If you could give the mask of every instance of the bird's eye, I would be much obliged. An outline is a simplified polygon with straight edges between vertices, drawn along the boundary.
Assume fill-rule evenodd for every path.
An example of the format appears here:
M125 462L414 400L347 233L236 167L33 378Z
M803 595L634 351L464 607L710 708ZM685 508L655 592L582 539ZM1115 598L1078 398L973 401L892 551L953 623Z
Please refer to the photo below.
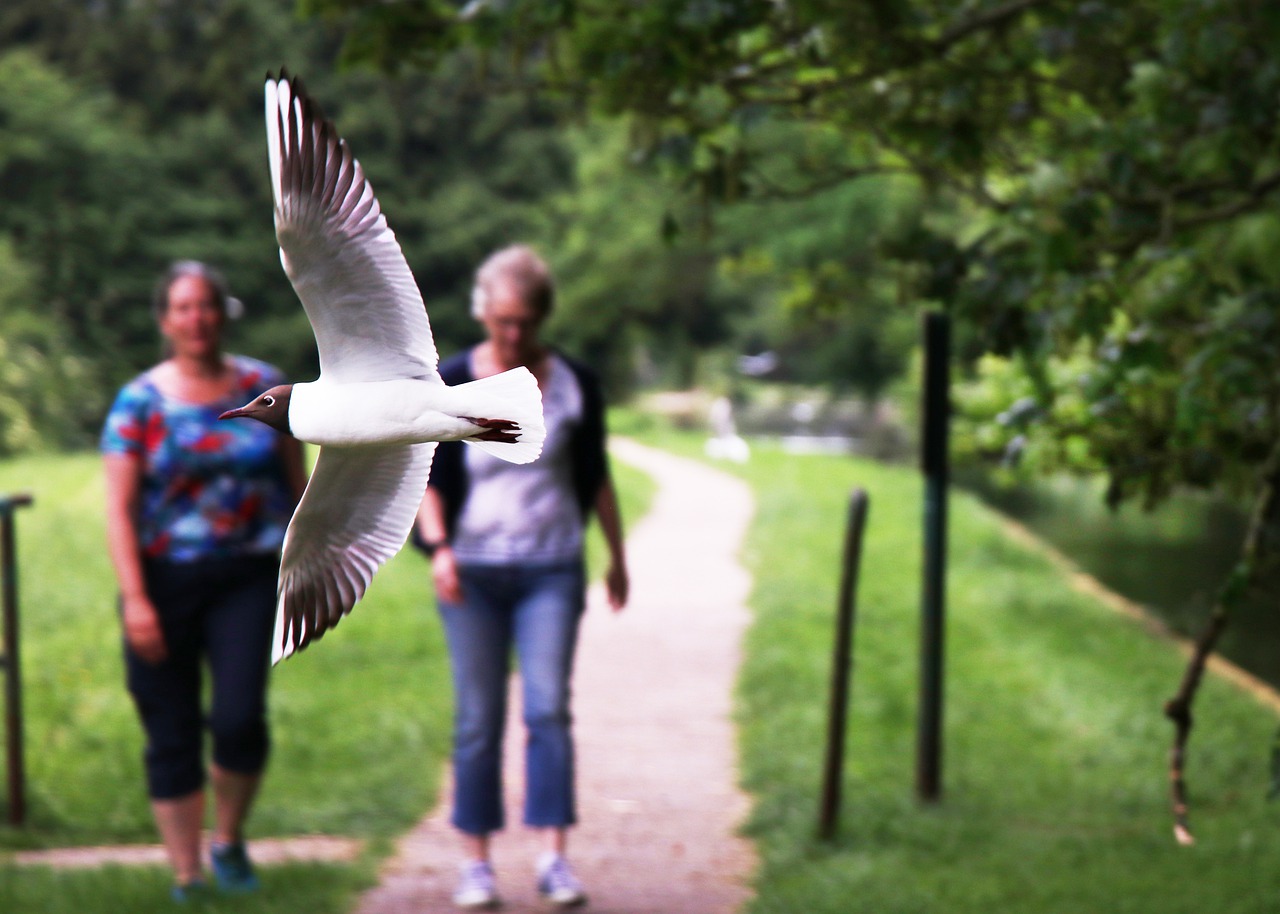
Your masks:
M273 406L276 402L274 397L270 395L265 395L260 399L263 406L269 407Z

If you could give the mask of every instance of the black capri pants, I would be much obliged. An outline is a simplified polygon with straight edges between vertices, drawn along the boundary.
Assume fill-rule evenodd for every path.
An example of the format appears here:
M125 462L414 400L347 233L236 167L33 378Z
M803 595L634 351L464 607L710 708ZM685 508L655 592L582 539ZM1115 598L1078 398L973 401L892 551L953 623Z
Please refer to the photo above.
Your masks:
M212 738L212 759L219 767L238 774L256 774L264 770L269 748L266 693L279 561L273 554L180 562L149 560L143 563L147 593L156 607L168 650L168 658L158 664L145 663L125 644L126 680L146 734L144 760L149 794L154 800L184 797L204 787L204 731L207 726ZM209 712L206 720L202 705L202 668L206 662L210 673Z

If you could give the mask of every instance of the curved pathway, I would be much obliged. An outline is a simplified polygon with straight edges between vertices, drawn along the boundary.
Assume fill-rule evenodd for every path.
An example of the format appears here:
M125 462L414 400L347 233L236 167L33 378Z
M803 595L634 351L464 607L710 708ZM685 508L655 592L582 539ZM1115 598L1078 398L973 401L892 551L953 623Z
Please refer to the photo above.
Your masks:
M599 586L590 592L575 672L575 730L578 748L579 826L573 829L569 854L590 895L589 911L605 914L731 914L749 898L748 882L755 860L751 846L736 833L748 806L738 788L731 702L751 580L736 558L754 506L744 483L708 467L621 439L611 440L612 456L650 474L658 485L650 511L630 532L627 557L633 588L629 607L621 615L610 614ZM460 845L448 823L448 784L437 810L401 839L377 886L362 898L357 914L409 914L450 910ZM517 823L494 839L495 866L506 912L546 911L534 888L532 862L540 848ZM522 728L515 707L509 730L505 772L508 820L520 821Z

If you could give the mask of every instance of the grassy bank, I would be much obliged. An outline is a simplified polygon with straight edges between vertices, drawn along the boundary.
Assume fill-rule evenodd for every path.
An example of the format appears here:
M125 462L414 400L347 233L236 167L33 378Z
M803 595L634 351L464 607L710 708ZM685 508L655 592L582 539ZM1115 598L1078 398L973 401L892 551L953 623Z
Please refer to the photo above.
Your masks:
M105 554L100 463L96 455L45 456L0 462L0 493L31 491L36 503L17 512L28 811L26 828L0 827L0 911L81 914L172 910L167 894L168 874L160 868L57 873L5 863L4 850L104 843L153 843L156 839L142 783L140 731L124 687L112 573ZM214 906L249 914L272 911L342 912L350 908L354 892L372 882L376 861L435 801L449 742L450 690L446 660L426 560L406 549L379 572L361 606L322 642L275 668L270 696L274 743L269 772L251 824L250 837L323 833L367 839L369 850L355 866L293 865L269 868L264 875L265 891L249 898L225 900ZM617 471L625 516L639 515L651 489L646 477L620 466ZM602 569L599 539L592 541L591 568ZM0 796L0 817L9 812Z
M1267 755L1277 714L1215 679L1203 688L1189 765L1198 843L1193 849L1174 846L1167 809L1165 759L1171 729L1160 714L1180 675L1183 662L1173 647L1072 589L1050 562L1003 536L997 518L972 497L952 498L949 560L944 802L928 808L912 799L919 639L921 486L915 471L838 458L793 457L758 447L744 473L760 499L748 554L756 579L754 613L738 695L745 784L756 801L749 827L763 858L753 912L935 912L1240 912L1276 910L1280 896L1280 807L1265 801ZM871 503L861 580L842 830L834 845L814 840L841 531L851 488L867 488Z

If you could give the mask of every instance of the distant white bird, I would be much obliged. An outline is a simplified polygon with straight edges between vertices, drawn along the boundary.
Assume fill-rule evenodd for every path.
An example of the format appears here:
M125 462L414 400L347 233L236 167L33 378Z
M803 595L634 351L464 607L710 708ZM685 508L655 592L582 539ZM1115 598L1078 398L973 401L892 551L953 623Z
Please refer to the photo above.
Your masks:
M359 165L346 144L306 95L300 81L282 71L278 80L268 75L265 88L267 136L276 232L282 264L309 318L319 350L320 375L317 381L274 387L243 407L222 413L221 419L249 416L321 448L311 477L284 539L272 662L279 662L335 626L364 594L377 568L399 551L408 536L427 483L436 441L465 440L513 463L528 463L539 456L545 435L539 389L533 375L524 367L456 387L445 386L437 371L438 358L424 304L402 252Z

